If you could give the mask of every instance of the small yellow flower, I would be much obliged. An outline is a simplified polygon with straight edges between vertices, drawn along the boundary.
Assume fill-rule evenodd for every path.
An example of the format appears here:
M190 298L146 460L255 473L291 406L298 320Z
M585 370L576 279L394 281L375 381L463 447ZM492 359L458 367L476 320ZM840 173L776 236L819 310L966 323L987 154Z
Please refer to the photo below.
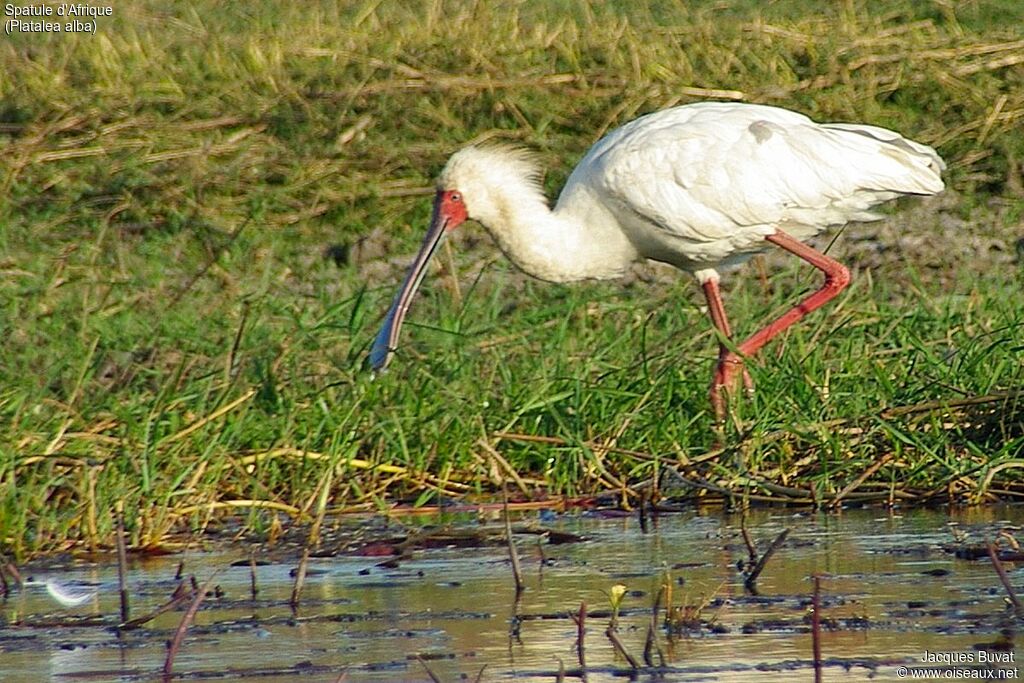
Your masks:
M614 584L606 594L608 597L611 608L610 628L618 630L618 621L619 609L627 590L626 586L622 584Z
M617 613L627 591L627 587L623 584L614 584L609 591L609 600L613 611Z

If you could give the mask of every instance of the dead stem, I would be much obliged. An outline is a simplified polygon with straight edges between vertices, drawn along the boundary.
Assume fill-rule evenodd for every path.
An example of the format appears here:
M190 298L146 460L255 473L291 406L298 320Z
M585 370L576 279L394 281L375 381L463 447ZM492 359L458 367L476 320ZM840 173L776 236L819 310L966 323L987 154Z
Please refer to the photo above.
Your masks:
M296 572L295 579L289 602L289 604L293 612L297 612L299 604L306 574L310 551L308 544L304 547Z
M254 602L257 598L258 592L256 570L255 551L251 551L249 559L250 577L250 586L251 598Z
M224 377L223 380L226 385L230 385L237 375L238 365L238 353L250 312L250 302L244 301L242 305L242 311L234 339L231 347L225 359Z
M506 539L512 568L517 598L522 593L525 587L525 583L522 574L518 555L511 526L509 515L507 490L502 486L503 504L503 515Z
M547 561L544 549L544 537L539 535L537 538L537 545L539 561L538 564L538 577L540 580L543 576L543 570Z
M648 627L643 654L645 664L649 667L655 666L652 656L652 652L656 652L658 656L660 665L664 667L664 656L657 641L658 616L660 610L661 602L666 590L664 585L658 587L659 588L652 606L651 616Z
M509 476L524 495L530 496L530 491L526 484L516 471L494 446L482 437L477 443L483 449L496 465ZM503 478L499 473L495 473L494 479L496 483L500 483Z
M585 634L585 624L587 612L586 602L582 601L577 613L569 613L577 627L577 635L576 648L580 667L581 677L586 681Z
M841 501L858 488L873 475L883 466L895 457L896 451L888 451L879 457L849 484L837 493L828 504L829 508L837 508Z
M300 518L303 514L299 508L276 501L266 500L226 500L224 501L214 501L193 505L184 506L173 511L179 516L184 516L199 512L205 512L210 513L217 510L230 510L235 508L250 509L267 509L282 512L294 518Z
M116 545L118 565L118 578L120 605L120 615L121 623L127 623L130 619L129 595L127 583L127 558L123 509L123 501L118 501L115 509L116 527Z
M433 683L442 683L440 678L434 673L423 658L418 654L414 657L422 666Z
M229 413L244 403L257 394L257 389L251 389L244 394L226 405L222 406L210 414L201 418L183 429L165 438L160 445L172 443L179 440L208 424Z
M173 662L188 629L206 595L207 590L219 572L217 569L196 591L192 602L182 618L169 645L163 669L164 680L169 680L173 672Z
M154 610L146 614L118 625L119 630L128 630L140 627L158 616L176 608L193 596L192 591L186 590L186 582L181 582L177 587L168 601Z
M756 565L758 558L756 547L750 535L747 525L748 515L745 507L741 519L741 534L745 544L748 554L748 564L752 566Z
M571 442L560 437L525 434L502 431L498 431L491 434L495 438L516 441L540 443L565 446L580 444L592 450L601 449L606 452L626 455L645 460L658 460L659 456L645 452L610 446L604 446L591 440L576 442Z
M319 545L320 539L320 531L327 509L327 504L333 479L332 470L327 470L318 485L318 490L314 492L317 502L316 516L310 528L309 532L296 573L295 580L289 603L293 612L298 610L311 550Z
M758 560L750 572L745 579L744 585L750 592L756 594L756 583L757 579L764 569L770 559L777 550L783 544L790 532L788 528L782 530L762 556Z
M1002 562L999 558L994 545L986 539L986 548L990 559L1002 584L1007 592L1010 601L1013 606L1015 614L1019 617L1024 616L1024 607L1021 603L1013 588Z
M633 670L636 671L640 668L639 664L635 658L626 650L615 629L610 625L605 632L606 636L611 642L616 652L617 652L627 660Z
M820 632L821 628L820 613L821 608L820 593L820 576L816 574L813 577L812 620L812 645L815 674L815 683L821 683L822 679L822 666Z

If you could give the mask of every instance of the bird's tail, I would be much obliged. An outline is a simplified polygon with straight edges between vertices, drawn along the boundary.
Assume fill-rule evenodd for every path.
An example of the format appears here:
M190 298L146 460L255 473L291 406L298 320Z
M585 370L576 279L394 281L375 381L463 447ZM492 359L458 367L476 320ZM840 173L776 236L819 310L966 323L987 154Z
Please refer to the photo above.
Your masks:
M917 187L913 191L918 194L936 194L945 188L940 174L947 168L945 162L932 147L906 138L891 130L870 125L841 123L824 124L829 129L838 130L858 134L886 144L882 151L889 151L891 156L898 159L914 171L913 178Z

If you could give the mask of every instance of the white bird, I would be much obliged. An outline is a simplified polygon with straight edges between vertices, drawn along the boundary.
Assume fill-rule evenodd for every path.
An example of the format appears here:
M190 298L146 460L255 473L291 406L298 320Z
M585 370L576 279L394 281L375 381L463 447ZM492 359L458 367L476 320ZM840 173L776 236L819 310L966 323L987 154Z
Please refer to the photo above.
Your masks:
M98 593L98 589L90 588L83 590L79 587L63 583L54 579L38 580L30 577L25 581L26 585L42 585L53 600L64 607L77 607L95 598Z
M68 586L53 580L45 581L48 594L57 602L65 607L73 607L81 605L91 600L98 594L98 590L90 590L83 592L76 592Z
M529 151L503 146L467 146L452 155L438 179L431 226L372 346L369 362L375 370L385 368L396 349L400 328L430 259L445 235L469 218L482 224L508 258L528 274L551 283L621 277L634 261L650 258L692 273L703 288L712 322L721 336L718 361L711 388L711 400L719 421L725 413L725 394L734 390L740 376L752 388L742 362L795 322L836 296L849 282L849 272L842 264L801 242L834 225L879 219L871 207L901 195L930 195L942 191L944 163L934 149L877 126L841 123L819 124L801 114L776 107L739 103L707 102L680 106L643 116L611 132L594 145L571 174L553 210L540 188L540 171ZM775 244L824 272L824 286L738 345L724 343L732 336L719 291L720 270L739 264Z

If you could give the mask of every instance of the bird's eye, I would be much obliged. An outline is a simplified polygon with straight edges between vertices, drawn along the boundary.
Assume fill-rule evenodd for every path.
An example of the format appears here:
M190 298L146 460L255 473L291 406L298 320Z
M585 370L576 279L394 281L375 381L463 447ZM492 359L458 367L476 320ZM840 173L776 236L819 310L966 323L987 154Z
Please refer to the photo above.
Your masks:
M453 202L461 202L461 195L457 192L452 192L450 195L450 200Z

